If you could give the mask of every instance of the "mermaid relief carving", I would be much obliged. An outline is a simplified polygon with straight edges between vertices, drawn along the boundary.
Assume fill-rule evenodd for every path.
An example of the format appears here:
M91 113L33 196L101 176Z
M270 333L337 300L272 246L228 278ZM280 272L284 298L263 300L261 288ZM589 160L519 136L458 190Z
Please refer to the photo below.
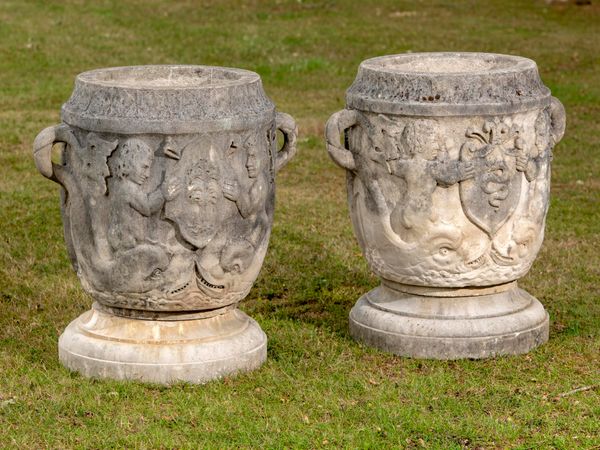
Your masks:
M528 265L541 244L543 236L537 231L546 214L549 182L548 182L552 143L550 113L544 109L536 118L487 119L478 126L466 121L461 133L459 125L450 132L436 119L399 119L353 111L355 125L347 135L348 152L334 155L348 159L349 182L353 208L357 211L352 217L364 252L371 265L390 279L404 279L402 274L421 273L423 277L437 277L451 274L472 279L496 267L507 267L507 275ZM389 254L400 249L405 257L398 261ZM383 259L394 260L385 267L377 262ZM363 238L372 243L368 249ZM513 219L518 208L519 220Z
M273 164L269 146L274 144L266 130L230 134L226 139L208 134L158 137L144 135L119 139L114 135L103 135L92 132L86 134L63 125L56 134L68 146L63 165L56 168L56 177L66 189L63 198L66 237L70 255L85 289L104 303L115 306L135 305L140 308L197 308L218 307L244 297L257 276L267 247L273 184L269 178Z

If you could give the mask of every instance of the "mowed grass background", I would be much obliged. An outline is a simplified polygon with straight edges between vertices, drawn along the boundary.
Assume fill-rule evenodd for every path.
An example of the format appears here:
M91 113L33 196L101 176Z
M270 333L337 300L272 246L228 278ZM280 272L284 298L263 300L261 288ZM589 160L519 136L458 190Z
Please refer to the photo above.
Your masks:
M261 447L552 448L600 448L600 63L600 2L579 6L572 2L518 1L348 1L336 0L240 2L232 1L61 1L1 0L0 11L0 448L122 448ZM269 251L261 275L241 308L256 318L269 337L268 363L255 372L198 386L184 384L168 387L85 379L62 368L57 359L57 338L67 324L91 305L69 264L63 240L57 186L37 173L31 155L32 140L42 128L59 122L60 105L69 98L76 73L101 66L178 63L235 66L257 71L279 110L294 115L300 126L299 155L278 175L276 215ZM365 348L349 338L346 315L359 296L379 283L368 269L353 236L345 198L345 174L327 158L322 135L327 117L344 106L344 96L362 59L383 54L440 50L494 52L524 55L537 61L543 81L566 106L568 124L565 138L555 149L551 205L543 250L521 285L543 302L551 317L550 342L527 355L486 360L446 362L405 359Z

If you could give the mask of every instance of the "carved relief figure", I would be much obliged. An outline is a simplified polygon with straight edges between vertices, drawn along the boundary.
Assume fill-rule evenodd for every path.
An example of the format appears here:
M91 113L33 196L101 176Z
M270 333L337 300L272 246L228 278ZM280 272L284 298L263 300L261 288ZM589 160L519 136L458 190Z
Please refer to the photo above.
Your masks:
M350 138L355 141L349 148L360 149L364 147L367 151L359 151L353 152L353 163L356 173L366 189L366 206L372 211L389 222L389 216L392 203L386 199L386 175L391 174L390 161L397 158L397 150L390 141L385 131L390 123L380 123L381 117L373 118L372 122L366 115L357 114L359 128L364 132Z
M356 176L351 179L355 213L353 219L360 235L376 246L364 250L370 263L393 279L394 273L419 272L422 265L430 265L448 273L461 273L479 268L486 260L482 253L487 252L488 240L482 243L480 238L467 240L459 227L433 213L433 196L438 188L444 189L475 176L475 165L470 161L459 161L450 157L452 141L442 142L439 136L439 124L434 120L413 120L406 124L380 116L371 116L369 122L362 114L358 122L363 133L352 137L350 148L358 148L353 154ZM397 262L384 268L377 263L383 259ZM392 256L400 248L405 256L400 260ZM369 202L377 208L369 208ZM373 200L380 195L381 201Z
M550 190L550 178L551 162L553 157L552 150L555 144L554 138L551 132L551 118L548 110L543 110L538 115L534 124L535 132L535 146L536 154L528 164L525 174L528 180L532 185L532 192L531 199L529 203L529 215L539 223L545 218L548 206L548 198Z
M535 139L535 145L519 153L517 157L516 168L523 173L526 180L530 183L528 191L526 208L520 219L513 224L508 243L503 247L495 241L491 255L495 262L500 265L511 265L516 264L523 258L533 251L537 251L543 239L543 233L538 232L540 226L544 221L549 202L550 165L552 156L552 140L550 130L550 116L547 110L543 110L538 115L534 123Z
M72 150L64 153L65 163L64 169L62 172L66 189L63 194L63 208L70 210L73 203L79 204L72 210L75 215L82 215L81 219L89 225L84 228L91 234L87 237L90 241L89 245L98 256L108 259L110 252L107 242L105 223L109 208L107 206L107 184L106 179L110 176L110 172L107 161L117 147L119 141L106 139L91 131L78 138L70 128L64 127L59 130L59 134ZM70 233L71 213L63 214L66 227L65 238L70 258L77 272L79 264L74 245L75 237ZM73 173L82 173L81 177L73 177Z
M164 281L162 276L169 264L169 256L160 243L160 238L155 235L152 217L161 210L165 202L165 196L159 187L147 193L149 180L154 159L154 151L142 138L129 138L122 143L116 155L114 178L111 183L109 195L111 202L110 215L108 221L108 239L113 255L104 267L103 282L118 292L147 292L161 285Z
M438 186L447 187L474 176L474 165L468 161L450 161L447 150L436 135L436 123L431 121L422 120L411 122L405 126L401 134L393 136L398 153L398 158L389 162L392 174L402 179L406 185L405 197L398 202L392 214L392 227L397 231L399 225L407 229L424 226L431 218L432 194Z
M107 164L107 160L115 150L118 144L118 140L105 140L95 133L91 132L86 135L86 147L77 146L78 152L78 156L81 166L81 171L86 178L96 187L95 192L103 195L107 193L107 188L106 179L111 175Z
M354 208L365 211L354 216L355 226L361 228L366 232L373 227L362 222L376 219L383 232L383 238L391 244L400 248L409 248L412 244L406 244L391 226L391 212L403 194L402 187L397 184L398 178L392 175L392 162L398 158L398 150L394 142L390 137L397 134L394 129L395 123L380 116L369 116L356 112L352 119L358 126L346 136L346 146L350 151L338 149L333 145L334 158L339 158L350 173L349 182L352 194L351 199Z
M144 201L140 185L145 183L148 173L146 166L151 164L152 153L145 143L140 154L151 154L142 158L147 160L139 165L140 159L130 152L123 160L127 167L131 166L138 170L125 169L118 173L122 176L111 180L111 189L107 193L106 180L111 175L108 162L118 144L118 140L108 140L94 133L88 133L82 137L83 145L70 128L59 129L59 137L70 146L65 163L56 173L69 194L63 200L65 223L65 235L75 267L84 287L90 292L109 290L119 292L146 292L160 285L161 274L170 262L167 254L158 246L144 242L142 228L128 228L128 221L124 221L120 229L110 227L112 221L127 208L135 209L137 215L150 214L142 205ZM125 179L139 187L131 189L124 183ZM75 178L74 173L84 175Z
M257 143L255 135L245 140L240 153L245 157L244 172L234 169L236 145L230 148L233 152L230 158L231 169L224 171L231 175L223 181L222 192L224 197L235 204L236 208L229 217L225 217L219 231L202 252L200 252L196 261L196 271L198 288L209 295L218 297L231 290L239 291L247 288L256 275L252 272L248 277L242 276L250 267L263 245L263 239L267 230L268 218L266 211L269 184L263 166L264 153Z
M111 194L112 200L109 228L109 241L113 250L118 251L132 248L144 242L156 243L151 234L149 226L148 217L160 211L165 201L165 197L159 187L147 194L144 187L150 177L152 164L154 160L154 152L144 141L138 138L129 138L121 146L115 181L113 185Z
M269 184L265 173L263 167L264 162L258 147L255 136L251 136L244 144L244 149L246 152L246 159L245 166L247 178L238 179L232 178L223 182L223 195L229 200L233 201L236 205L240 214L250 226L254 230L251 234L250 241L255 247L258 244L266 227L268 219L265 208L268 195ZM231 171L235 174L237 171Z
M196 286L204 293L214 298L219 298L232 292L241 292L247 287L248 282L243 275L251 265L256 253L255 247L247 240L238 238L228 239L225 231L230 232L232 227L225 227L223 232L218 234L205 250L199 253L195 261L196 277Z

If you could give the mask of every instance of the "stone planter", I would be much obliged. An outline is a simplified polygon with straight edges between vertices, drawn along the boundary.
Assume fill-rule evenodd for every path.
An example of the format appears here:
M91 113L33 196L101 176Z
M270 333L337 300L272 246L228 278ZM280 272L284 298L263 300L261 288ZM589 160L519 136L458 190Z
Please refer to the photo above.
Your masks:
M542 244L549 194L552 150L565 131L564 109L541 82L535 62L521 57L478 53L421 53L379 57L364 61L352 86L347 91L347 108L331 116L326 128L327 149L333 160L347 171L347 188L351 217L358 241L372 271L381 278L381 285L361 297L350 313L350 333L357 339L375 347L401 355L425 358L480 358L503 354L525 353L548 339L548 316L540 302L517 286L516 281L528 272ZM340 145L340 136L345 131L345 146Z
M292 117L275 111L273 103L265 96L259 76L246 70L201 66L142 66L95 70L78 75L72 96L62 109L62 124L42 130L33 144L36 165L44 176L60 184L65 239L70 257L84 290L96 300L91 309L70 324L59 339L59 357L63 364L88 376L170 383L174 381L204 382L223 375L260 366L266 357L266 337L256 322L235 307L247 295L259 273L266 252L272 224L276 174L294 154L297 130ZM62 147L62 164L51 163L51 150L54 145ZM283 132L286 142L279 152L277 148L276 130Z

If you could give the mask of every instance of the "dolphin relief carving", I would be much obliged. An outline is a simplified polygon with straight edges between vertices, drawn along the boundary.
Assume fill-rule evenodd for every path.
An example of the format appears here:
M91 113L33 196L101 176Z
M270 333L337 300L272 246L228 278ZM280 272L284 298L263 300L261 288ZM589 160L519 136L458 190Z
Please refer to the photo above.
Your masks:
M105 226L110 220L110 215L116 211L123 212L124 205L114 205L108 197L107 180L110 176L107 160L117 149L118 141L114 139L106 139L93 132L83 135L81 143L72 130L63 126L58 134L70 149L65 154L65 163L60 171L56 171L56 176L65 188L66 194L63 198L63 208L65 220L65 233L69 247L74 257L75 267L84 287L92 291L108 289L125 292L129 291L142 292L160 284L160 275L168 263L168 257L160 247L151 243L136 245L115 246L115 240L111 238L111 233L116 231ZM142 211L136 213L142 215L151 213L138 204ZM133 183L129 178L130 173L122 174L124 180ZM73 176L74 172L84 175L77 178ZM127 148L131 143L124 142L123 146ZM130 201L141 201L140 197Z
M270 220L268 206L273 193L266 168L273 166L264 147L271 144L267 133L250 133L223 140L208 136L156 139L141 137L129 137L120 140L104 137L92 132L85 134L62 126L57 137L66 142L65 163L55 172L66 190L63 202L67 243L76 269L85 289L106 304L115 306L154 307L215 307L246 295L259 271L267 246ZM76 228L85 232L71 232ZM84 174L76 178L73 173Z
M352 217L356 226L366 231L372 227L364 225L361 220L370 220L373 214L380 223L383 234L383 238L393 245L408 251L415 246L403 240L393 229L391 225L391 209L382 186L386 179L391 173L390 161L394 160L393 147L380 130L374 127L369 120L361 114L356 113L356 127L349 130L347 137L350 148L359 149L359 151L342 150L336 148L330 144L329 151L333 159L341 165L345 164L350 167L348 182L352 192L350 196L355 207L359 209L365 207L371 212L366 214L358 214ZM358 143L364 144L370 151L360 151L364 147Z
M352 188L353 208L357 211L352 216L355 226L362 231L356 235L365 236L376 245L363 249L371 264L393 277L393 273L412 267L415 272L424 260L440 269L458 272L473 268L483 262L481 246L464 249L462 231L450 223L438 222L432 211L432 197L437 188L447 188L474 176L474 164L450 158L447 146L437 135L437 123L432 120L413 121L406 124L380 115L364 115L359 113L359 127L352 131L350 148L359 149L354 153L356 177L349 177ZM384 255L395 252L394 248L403 250L405 256L396 268L378 263ZM424 233L427 239L421 239Z
M436 272L423 267L431 267L443 273L474 277L487 267L510 266L518 267L529 264L529 254L537 252L544 236L537 232L547 210L549 167L552 143L550 112L543 109L536 118L534 127L535 145L528 145L521 125L497 119L488 120L479 128L470 125L465 134L466 139L462 144L450 138L444 141L439 137L440 127L436 119L415 119L405 122L378 115L353 112L359 125L349 132L355 169L349 177L355 213L352 217L362 248L371 264L378 271L393 279L400 273L430 273L437 278ZM454 219L441 217L433 205L433 198L451 187L459 193L461 213ZM463 221L460 217L466 218L484 233L471 232L467 235L456 224L456 220ZM399 260L393 257L394 248L402 250L405 256ZM511 219L518 207L521 218L517 221ZM363 236L376 245L366 248ZM529 193L521 200L522 190ZM386 255L390 262L383 264ZM523 182L531 185L522 187Z
M156 152L164 168L161 174L154 173L163 189L141 189L150 174L134 174L137 182L117 176L114 181L115 204L120 204L123 217L116 213L110 227L113 248L125 248L158 243L151 235L154 230L160 237L160 248L164 249L169 259L166 268L158 267L153 276L164 282L139 295L135 292L126 293L130 300L122 296L103 297L104 302L123 303L137 299L142 306L151 304L153 308L175 307L186 308L199 308L216 307L246 295L260 269L260 262L266 253L269 217L267 211L268 200L272 197L271 186L267 178L264 145L270 145L264 132L265 142L259 141L251 132L250 137L244 135L222 138L209 135L166 137ZM129 165L120 159L124 153L116 155L115 174L120 172ZM138 166L147 168L150 157L139 156ZM119 226L127 215L129 227ZM151 154L138 149L137 154Z

